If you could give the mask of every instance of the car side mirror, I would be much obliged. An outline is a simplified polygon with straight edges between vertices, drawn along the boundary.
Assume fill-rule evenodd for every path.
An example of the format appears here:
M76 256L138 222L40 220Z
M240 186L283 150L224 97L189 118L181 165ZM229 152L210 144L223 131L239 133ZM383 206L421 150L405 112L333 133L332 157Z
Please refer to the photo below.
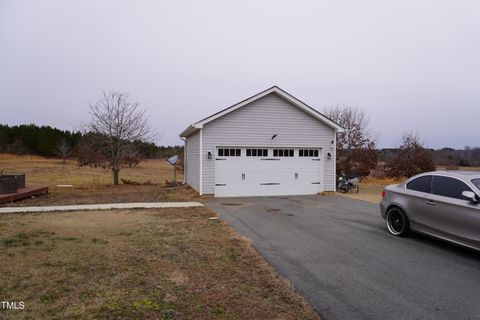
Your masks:
M470 191L463 191L462 194L462 196L466 198L468 200L474 203L477 203L478 201L477 197L474 192Z

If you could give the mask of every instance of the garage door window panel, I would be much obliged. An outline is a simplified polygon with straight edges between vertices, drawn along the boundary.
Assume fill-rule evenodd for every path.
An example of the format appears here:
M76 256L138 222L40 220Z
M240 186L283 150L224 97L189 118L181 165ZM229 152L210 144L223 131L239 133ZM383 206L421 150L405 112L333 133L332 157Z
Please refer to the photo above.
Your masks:
M218 156L223 157L240 157L241 155L241 149L219 148L217 152Z
M299 157L318 157L319 155L319 150L317 149L300 149L299 152Z
M268 155L268 149L252 149L248 148L250 149L246 149L246 156L249 157L267 157Z
M273 152L273 156L276 157L294 157L294 150L292 149L274 149Z

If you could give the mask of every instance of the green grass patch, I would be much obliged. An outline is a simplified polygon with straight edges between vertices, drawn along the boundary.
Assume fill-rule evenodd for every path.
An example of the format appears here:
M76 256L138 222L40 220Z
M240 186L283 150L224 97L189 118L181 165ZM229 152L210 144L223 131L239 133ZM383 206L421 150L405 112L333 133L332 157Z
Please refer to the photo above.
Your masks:
M57 240L68 241L81 241L78 238L74 237L61 237L56 239L59 239Z
M216 307L212 310L212 312L213 316L219 318L217 317L221 317L225 316L226 312L225 311L222 307L218 306Z
M92 243L97 244L107 244L108 242L104 240L96 238L92 238Z
M3 239L2 241L5 247L28 246L31 243L28 241L29 237L30 236L25 233L19 233L14 236L10 238Z
M55 293L51 292L40 296L40 301L45 304L49 304L55 302L59 297L59 295Z

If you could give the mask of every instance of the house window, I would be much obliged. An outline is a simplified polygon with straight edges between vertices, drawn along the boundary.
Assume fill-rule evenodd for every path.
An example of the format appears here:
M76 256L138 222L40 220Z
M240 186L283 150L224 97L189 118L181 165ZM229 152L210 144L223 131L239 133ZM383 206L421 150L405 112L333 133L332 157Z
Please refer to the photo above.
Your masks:
M246 149L246 156L249 157L267 157L268 155L268 149Z
M274 149L273 152L273 156L276 157L293 157L294 155L294 150L292 149Z
M300 149L299 152L299 157L318 157L319 155L319 150L317 149Z
M225 157L240 157L241 155L241 149L227 148L219 148L218 151L218 156Z

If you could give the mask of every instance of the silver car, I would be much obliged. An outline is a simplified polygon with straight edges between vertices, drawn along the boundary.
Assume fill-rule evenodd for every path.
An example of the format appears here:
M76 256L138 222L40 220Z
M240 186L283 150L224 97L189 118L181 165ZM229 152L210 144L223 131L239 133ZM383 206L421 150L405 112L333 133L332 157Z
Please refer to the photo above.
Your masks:
M382 193L382 200L380 204L381 214L385 220L388 231L394 236L404 236L411 230L420 232L475 249L480 251L480 172L446 171L435 171L417 175L400 184L387 186Z

